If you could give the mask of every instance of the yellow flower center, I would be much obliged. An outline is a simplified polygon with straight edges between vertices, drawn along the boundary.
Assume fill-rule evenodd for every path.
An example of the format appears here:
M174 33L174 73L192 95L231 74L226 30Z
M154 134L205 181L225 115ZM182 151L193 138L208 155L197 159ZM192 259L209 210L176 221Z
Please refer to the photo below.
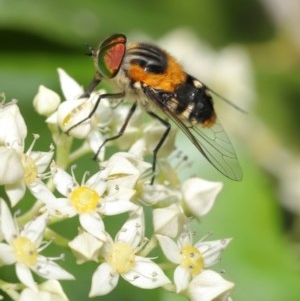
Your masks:
M38 170L36 165L33 159L29 156L25 154L22 154L21 160L24 170L25 177L24 177L26 185L28 185L32 183L37 177L38 173Z
M20 237L18 237L12 241L12 246L14 247L14 251L18 262L22 263L28 266L32 266L36 264L37 260L37 256L38 254L36 246L26 237L18 236Z
M79 186L72 191L69 197L70 200L72 204L78 212L79 213L86 213L91 211L95 211L101 199L97 192L93 189L89 187L85 186Z
M193 246L189 245L184 247L181 251L182 258L181 265L184 268L190 271L192 275L196 275L200 273L202 270L204 266L204 261L202 255L198 249Z
M133 267L135 263L135 256L134 252L132 248L128 243L123 242L119 242L114 245L114 246L112 250L107 259L108 263L115 269L118 274L123 274L129 272Z

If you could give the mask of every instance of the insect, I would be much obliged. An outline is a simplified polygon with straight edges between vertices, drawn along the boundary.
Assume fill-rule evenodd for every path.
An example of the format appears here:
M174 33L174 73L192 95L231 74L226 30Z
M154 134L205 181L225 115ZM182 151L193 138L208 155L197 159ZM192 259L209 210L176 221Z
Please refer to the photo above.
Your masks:
M89 50L94 62L96 73L89 87L83 96L89 96L98 84L104 79L112 81L119 87L120 92L100 95L93 109L88 116L68 129L67 134L75 127L92 117L102 98L118 99L122 100L126 97L135 100L122 126L117 135L107 138L99 148L96 157L106 142L119 138L123 133L139 102L143 106L148 114L157 119L164 125L166 129L153 151L153 173L155 175L157 154L166 139L171 128L171 124L154 112L161 112L178 126L208 161L219 171L228 178L238 181L242 179L242 172L232 144L217 118L213 104L212 93L218 95L200 81L185 72L180 64L168 53L155 45L144 43L128 43L126 37L122 34L115 34L103 41L97 49L90 48ZM155 180L153 175L151 183Z

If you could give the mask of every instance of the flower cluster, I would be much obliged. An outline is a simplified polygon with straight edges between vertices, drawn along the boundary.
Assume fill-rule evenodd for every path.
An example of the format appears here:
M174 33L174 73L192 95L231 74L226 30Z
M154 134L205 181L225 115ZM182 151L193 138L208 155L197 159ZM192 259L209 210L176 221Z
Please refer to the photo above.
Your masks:
M193 177L182 183L178 176L178 167L174 166L172 156L175 151L175 132L172 131L159 154L159 168L154 183L150 183L153 176L152 164L144 159L150 154L164 128L158 121L142 122L143 115L138 110L128 125L123 136L104 145L97 157L98 163L96 173L85 170L80 180L75 163L86 154L91 152L96 154L103 141L117 132L121 127L128 112L127 106L119 103L113 104L103 99L92 116L89 116L103 90L94 91L90 96L85 97L83 88L60 68L59 77L65 99L62 103L59 95L45 87L41 86L33 102L34 108L39 114L44 115L53 140L47 152L35 151L35 142L39 137L35 134L32 144L26 149L27 128L16 101L2 102L0 108L0 181L6 193L6 200L0 199L0 260L3 265L14 265L19 284L7 282L4 278L0 282L0 289L14 300L68 300L59 280L75 280L74 276L57 263L64 257L60 254L49 258L41 254L51 243L71 250L78 265L92 261L98 264L90 278L90 297L108 294L115 289L121 277L131 285L144 289L162 288L197 301L228 300L234 284L210 268L220 260L221 253L230 242L231 238L207 241L208 234L195 243L195 230L191 230L191 218L199 219L210 211L223 184ZM73 218L78 222L78 233L70 239L52 229L50 225ZM31 208L19 214L14 208L23 201L26 190L35 201ZM106 221L118 216L125 217L125 221L116 233L111 233ZM46 279L42 284L34 274ZM118 151L113 153L109 152L111 146ZM152 217L145 221L145 214ZM78 147L78 138L82 142ZM149 235L149 228L154 232Z

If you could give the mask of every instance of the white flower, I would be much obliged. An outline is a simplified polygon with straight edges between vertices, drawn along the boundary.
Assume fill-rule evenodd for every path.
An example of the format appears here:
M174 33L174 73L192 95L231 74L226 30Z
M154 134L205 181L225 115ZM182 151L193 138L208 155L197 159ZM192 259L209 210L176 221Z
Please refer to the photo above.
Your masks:
M108 294L110 292L116 287L120 276L133 285L145 289L150 289L159 287L171 283L159 266L150 259L145 257L141 257L137 253L143 243L144 233L144 220L142 208L139 208L136 212L132 213L116 236L115 241L109 236L100 251L106 261L100 265L94 273L92 279L92 284L89 297Z
M188 296L191 301L227 301L231 300L229 295L235 284L226 280L219 274L213 271L209 270L205 270L200 274L192 280L185 294Z
M6 104L0 103L0 146L4 146L8 148L12 148L19 152L23 152L24 148L24 141L27 135L27 128L24 120L20 112L16 100Z
M59 105L61 100L60 99L59 95L55 92L40 84L38 92L33 101L33 105L36 111L41 115L49 116L51 114L56 110Z
M184 291L189 287L191 280L200 276L204 269L216 263L220 260L221 251L227 247L231 239L225 239L213 241L200 241L193 245L191 232L183 232L175 243L171 238L159 234L155 235L159 242L163 252L169 261L178 265L175 270L174 275L174 280L177 293Z
M181 189L183 197L183 206L187 211L187 215L193 214L192 215L198 218L203 216L208 213L211 209L219 192L220 192L223 186L222 182L214 182L208 181L198 178L190 178L183 183Z
M0 220L1 226L6 243L0 243L0 261L5 265L15 264L17 276L22 283L34 290L38 289L31 273L31 270L40 276L47 279L64 279L69 280L74 279L74 277L58 265L50 258L39 254L40 251L44 249L46 245L42 242L48 216L47 213L42 214L26 224L22 230L18 229L16 223L11 214L7 205L4 200L0 199L1 218Z
M48 280L38 285L38 290L33 290L29 288L26 288L22 291L18 300L21 301L68 301L68 299L63 290L60 284L57 280Z
M22 175L15 182L7 183L5 186L5 190L13 207L23 198L26 190L26 187L30 190L32 194L36 196L35 191L41 186L45 185L42 181L43 175L53 157L53 148L51 147L49 152L32 151L35 142L39 135L34 135L34 141L26 152L18 154L18 163L16 158L10 156L11 161L7 161L6 164L10 163L6 168L6 170L14 170L15 173Z
M65 198L61 198L57 199L52 197L41 199L46 205L50 213L51 214L60 217L70 217L78 215L81 226L88 232L101 240L105 240L106 236L104 232L104 224L100 215L115 215L136 209L136 206L130 200L135 192L133 189L122 187L116 187L108 189L107 184L100 171L95 174L81 184L78 184L75 178L60 168L52 167L54 175L53 177L53 181L56 188Z

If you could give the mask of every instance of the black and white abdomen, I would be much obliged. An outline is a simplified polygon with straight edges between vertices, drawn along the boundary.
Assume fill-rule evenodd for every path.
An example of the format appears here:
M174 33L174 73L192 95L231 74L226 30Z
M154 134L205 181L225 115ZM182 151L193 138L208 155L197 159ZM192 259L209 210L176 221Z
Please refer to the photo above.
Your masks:
M203 84L192 77L188 75L186 82L178 86L175 91L175 97L178 102L176 109L176 114L180 115L184 118L189 120L191 123L195 124L199 123L205 125L203 126L208 126L214 123L216 117L215 112L213 106L213 101L211 96L207 89Z

